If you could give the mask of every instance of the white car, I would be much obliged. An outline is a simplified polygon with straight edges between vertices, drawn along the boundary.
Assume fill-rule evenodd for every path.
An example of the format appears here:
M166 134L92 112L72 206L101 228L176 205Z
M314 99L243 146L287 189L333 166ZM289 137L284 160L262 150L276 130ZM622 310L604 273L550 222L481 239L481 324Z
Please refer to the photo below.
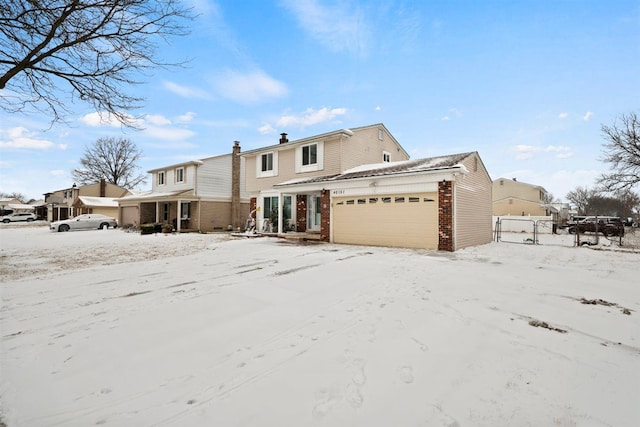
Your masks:
M37 218L35 214L31 213L14 213L16 212L0 217L0 220L4 223L6 223L22 221L32 222L33 221Z
M70 219L52 222L50 226L51 231L65 232L71 230L102 229L112 227L117 229L117 220L111 217L99 214L83 214Z

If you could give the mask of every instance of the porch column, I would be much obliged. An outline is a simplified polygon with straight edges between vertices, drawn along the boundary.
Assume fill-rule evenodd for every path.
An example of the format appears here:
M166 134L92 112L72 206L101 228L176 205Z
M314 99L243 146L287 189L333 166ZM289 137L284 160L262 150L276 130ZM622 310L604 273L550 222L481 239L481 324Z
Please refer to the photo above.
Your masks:
M159 210L160 202L156 201L155 204L156 204L155 215L155 223L159 223L159 214L160 208Z
M277 196L278 198L278 218L277 233L280 234L283 232L283 208L284 202L282 193L279 192Z
M182 200L178 199L177 204L177 217L176 226L177 230L175 230L179 233L181 229L181 222L182 218L181 209L181 201Z

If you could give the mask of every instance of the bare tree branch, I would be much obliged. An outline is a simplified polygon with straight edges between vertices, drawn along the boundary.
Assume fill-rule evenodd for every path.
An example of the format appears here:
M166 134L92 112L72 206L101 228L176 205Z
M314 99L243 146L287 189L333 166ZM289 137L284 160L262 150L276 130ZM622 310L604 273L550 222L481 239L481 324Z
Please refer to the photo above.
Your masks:
M80 161L82 167L72 170L72 176L79 184L84 185L96 182L103 178L110 183L129 189L133 189L146 181L146 175L137 173L138 168L137 163L141 157L142 151L138 150L135 144L128 139L120 138L100 138L90 147L85 147L85 152Z
M182 22L193 18L190 9L182 7L177 0L0 0L0 90L5 90L0 101L0 107L8 112L21 112L31 108L49 114L52 122L61 121L68 112L65 98L61 98L60 90L65 91L71 101L78 100L88 103L98 112L111 115L126 126L135 127L135 121L128 112L141 106L143 99L127 94L125 87L141 83L137 78L150 68L182 65L178 63L164 63L155 57L158 41L165 41L170 37L188 34Z
M640 183L640 120L634 111L627 115L622 115L619 120L620 124L616 122L611 126L602 125L602 132L606 142L602 160L610 165L611 172L603 175L599 178L598 182L602 187L604 191L613 192L624 190L630 190L636 185Z

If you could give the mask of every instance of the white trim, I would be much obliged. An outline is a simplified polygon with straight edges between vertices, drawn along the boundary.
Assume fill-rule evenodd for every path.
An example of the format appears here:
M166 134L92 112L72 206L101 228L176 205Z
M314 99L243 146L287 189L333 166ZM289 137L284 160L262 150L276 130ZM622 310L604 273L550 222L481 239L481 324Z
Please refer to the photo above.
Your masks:
M324 157L324 141L311 142L311 143L298 146L295 151L295 172L298 173L312 172L319 171L324 169L323 165ZM302 165L303 158L302 153L304 147L308 147L316 144L316 164Z
M269 152L261 153L256 156L256 177L258 178L271 177L278 176L278 152L274 150ZM262 171L262 156L269 155L270 153L272 156L272 170Z

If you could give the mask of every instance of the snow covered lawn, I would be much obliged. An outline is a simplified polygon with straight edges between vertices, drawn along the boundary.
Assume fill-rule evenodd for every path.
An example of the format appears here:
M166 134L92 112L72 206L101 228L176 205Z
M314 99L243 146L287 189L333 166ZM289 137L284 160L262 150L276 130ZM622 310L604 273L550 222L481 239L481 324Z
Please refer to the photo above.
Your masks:
M9 427L32 426L460 426L640 426L640 274L638 254L561 246L495 243L454 253L318 244L295 244L272 238L232 239L223 234L141 235L115 230L51 233L44 227L0 228L0 289L1 303L0 418Z

